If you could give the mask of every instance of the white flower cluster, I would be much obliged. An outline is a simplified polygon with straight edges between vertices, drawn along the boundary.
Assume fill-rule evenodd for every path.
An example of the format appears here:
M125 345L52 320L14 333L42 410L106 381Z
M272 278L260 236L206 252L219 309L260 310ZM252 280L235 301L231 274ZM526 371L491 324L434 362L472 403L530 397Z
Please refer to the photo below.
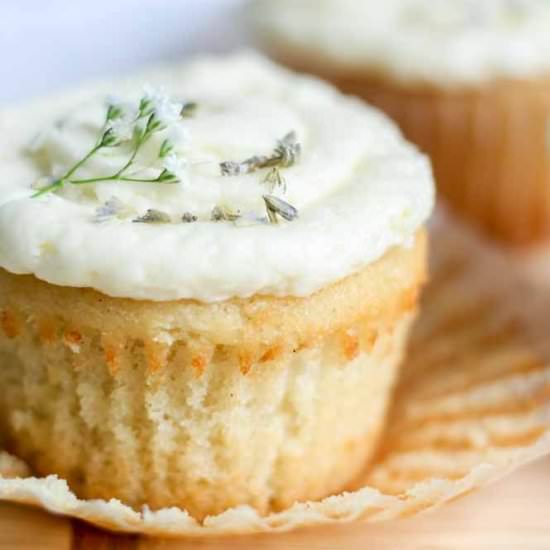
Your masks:
M144 103L150 106L145 112L154 113L155 117L159 120L163 127L168 128L181 121L181 115L184 104L181 102L176 102L168 96L164 89L155 89L149 85L146 85L144 89L144 94L142 100L142 104Z
M143 96L138 104L111 98L108 103L110 115L107 120L107 126L116 142L120 144L137 139L147 131L148 126L154 124L154 132L164 139L158 155L159 162L165 173L165 177L171 176L181 182L186 180L188 175L188 164L182 154L184 149L189 145L190 139L189 129L184 123L185 103L173 100L163 89L156 89L150 86L145 86Z
M135 125L135 113L128 107L117 106L121 109L121 116L109 121L108 126L116 137L119 142L121 143L129 141L133 138Z
M188 161L180 155L175 153L171 153L163 159L163 168L169 173L175 176L180 182L185 182L187 177L189 165Z

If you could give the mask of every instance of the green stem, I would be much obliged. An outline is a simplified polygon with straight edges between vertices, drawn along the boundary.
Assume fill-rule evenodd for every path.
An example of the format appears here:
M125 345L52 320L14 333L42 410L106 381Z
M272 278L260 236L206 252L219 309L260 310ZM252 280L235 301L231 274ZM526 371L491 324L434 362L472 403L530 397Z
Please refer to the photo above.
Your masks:
M120 176L116 173L115 175L106 177L102 177L79 180L74 180L67 182L73 185L82 185L96 183L100 182L115 181L127 182L138 183L153 183L158 182L158 178L151 179L133 178Z
M61 188L64 184L64 180L60 179L59 179L48 185L37 190L31 197L32 198L36 198L55 190Z
M36 198L55 190L63 187L64 183L68 181L70 177L92 157L98 150L102 148L101 144L98 144L93 148L78 162L62 177L56 180L50 184L38 190L33 194L31 198Z
M150 132L145 131L140 137L136 144L135 148L126 164L116 173L116 176L120 176L132 165L136 158L141 148L152 135Z
M140 140L137 145L130 158L127 162L116 174L116 176L121 176L133 163L136 157L143 142Z
M171 183L177 183L177 181L159 181L158 178L151 179L124 177L116 174L111 176L77 180L72 180L60 179L38 190L30 198L36 198L43 195L61 188L66 183L73 185L83 185L97 183L101 182L116 181L131 183L162 183L166 184Z
M102 148L102 144L98 144L86 155L69 170L60 180L67 180L84 164L99 150Z
M126 177L122 176L130 167L134 162L140 150L158 128L152 126L153 116L151 113L147 127L143 130L136 142L135 147L130 157L121 169L111 176L86 179L76 180L71 180L71 177L93 156L106 145L104 144L105 126L102 134L95 146L62 177L50 184L38 190L32 196L32 198L38 197L61 188L67 183L74 185L81 185L107 181L116 181L136 183L176 183L176 181L161 181L162 173L158 178L152 179L145 179Z

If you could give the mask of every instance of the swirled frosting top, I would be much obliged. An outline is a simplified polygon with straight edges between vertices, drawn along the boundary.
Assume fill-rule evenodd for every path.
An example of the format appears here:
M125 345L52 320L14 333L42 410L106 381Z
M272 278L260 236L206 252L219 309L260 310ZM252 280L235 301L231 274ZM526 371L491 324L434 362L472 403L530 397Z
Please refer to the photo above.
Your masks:
M78 91L0 112L0 267L17 274L30 274L58 286L91 287L111 296L163 301L187 298L208 302L255 295L306 296L380 258L392 246L408 244L430 214L433 204L433 181L428 161L403 139L394 125L382 114L312 78L295 75L252 53L247 52L224 58L202 58L184 65L151 71L128 80L103 83Z

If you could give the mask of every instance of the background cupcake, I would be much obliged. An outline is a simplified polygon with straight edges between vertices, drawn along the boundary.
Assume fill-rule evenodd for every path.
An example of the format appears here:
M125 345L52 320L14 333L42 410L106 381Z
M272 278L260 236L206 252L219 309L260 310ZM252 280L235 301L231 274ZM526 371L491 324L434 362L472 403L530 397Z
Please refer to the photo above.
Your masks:
M550 156L548 152L548 120L550 113L550 4L542 0L487 0L483 1L445 0L434 2L426 0L350 1L327 0L294 2L258 1L252 11L259 36L274 55L296 68L314 72L337 83L345 91L360 95L386 111L397 120L407 135L432 157L437 182L444 196L457 211L494 236L515 243L526 243L548 239L550 232Z
M0 387L0 430L9 450L29 463L37 474L59 474L83 498L118 498L133 506L179 506L199 519L245 503L264 513L342 490L360 473L376 445L425 272L426 243L423 228L433 204L433 184L428 161L406 142L387 118L316 80L293 75L250 53L222 60L208 59L5 111L0 115L3 188L0 205Z

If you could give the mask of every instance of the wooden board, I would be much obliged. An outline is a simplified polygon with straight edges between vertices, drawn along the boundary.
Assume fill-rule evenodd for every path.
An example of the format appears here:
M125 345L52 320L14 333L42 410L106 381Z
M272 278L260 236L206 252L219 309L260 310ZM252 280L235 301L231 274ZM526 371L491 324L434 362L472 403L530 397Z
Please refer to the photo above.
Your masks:
M52 516L36 510L0 503L0 550L188 550L197 548L204 550L405 550L411 549L426 550L550 550L550 460L545 460L529 467L493 486L448 505L434 513L417 518L372 526L358 525L311 530L281 535L199 541L164 541L114 535L99 531L84 524Z

